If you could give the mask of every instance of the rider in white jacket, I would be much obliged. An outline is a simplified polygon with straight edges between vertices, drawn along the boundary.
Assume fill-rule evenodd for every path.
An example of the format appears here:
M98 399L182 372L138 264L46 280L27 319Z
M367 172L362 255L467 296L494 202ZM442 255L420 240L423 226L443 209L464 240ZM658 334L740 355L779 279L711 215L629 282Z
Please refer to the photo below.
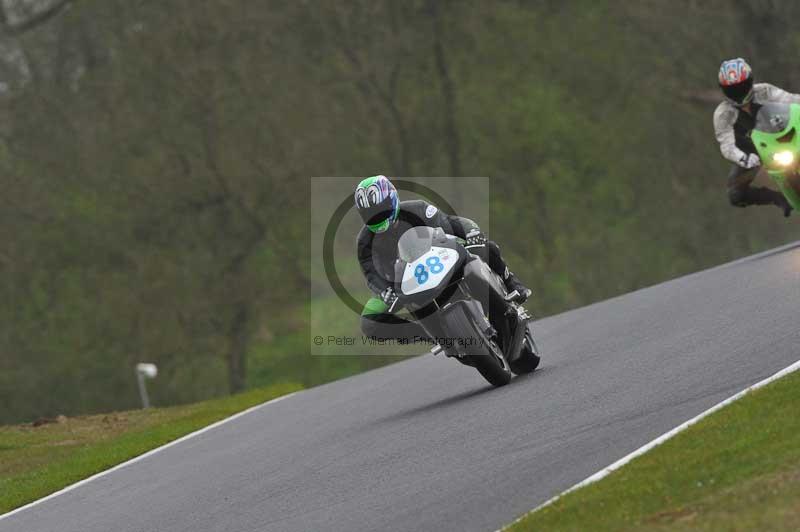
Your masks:
M755 179L761 164L750 134L755 125L755 116L762 105L767 102L790 103L800 103L800 95L793 94L767 83L754 84L752 71L748 64L740 57L722 63L719 73L719 85L726 97L725 101L721 102L714 112L714 126L716 138L720 145L720 150L723 157L735 164L728 175L728 196L732 205L739 207L754 205L774 204L783 210L785 216L789 216L792 208L781 193L765 187L750 187L751 182Z

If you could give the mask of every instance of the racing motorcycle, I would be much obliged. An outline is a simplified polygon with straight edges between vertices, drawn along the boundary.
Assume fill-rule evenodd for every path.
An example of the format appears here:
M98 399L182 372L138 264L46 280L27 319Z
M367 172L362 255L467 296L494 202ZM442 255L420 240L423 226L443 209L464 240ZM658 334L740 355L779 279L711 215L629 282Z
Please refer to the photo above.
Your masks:
M421 226L411 228L402 235L397 246L398 258L395 264L396 293L399 297L389 312L395 312L403 308L421 325L434 345L433 354L442 353L474 368L493 386L503 386L510 381L512 374L525 374L534 371L540 362L540 355L533 335L532 318L523 306L515 300L519 294L508 292L502 280L479 255L468 251L455 236L445 234L441 228Z
M755 127L751 133L751 138L757 150L763 166L794 209L800 212L800 174L798 170L800 163L800 104L766 103L757 111Z

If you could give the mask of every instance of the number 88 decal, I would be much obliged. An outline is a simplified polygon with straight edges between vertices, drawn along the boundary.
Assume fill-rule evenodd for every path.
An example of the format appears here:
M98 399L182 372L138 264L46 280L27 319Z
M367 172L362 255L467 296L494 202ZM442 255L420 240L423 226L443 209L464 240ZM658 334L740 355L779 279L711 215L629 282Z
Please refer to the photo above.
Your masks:
M419 286L427 282L429 275L425 268L424 264L418 264L415 269L414 275L417 280Z
M426 261L426 263L430 268L431 273L436 274L443 272L444 266L437 255L432 257L429 257Z
M436 274L440 273L444 270L444 266L441 262L438 256L428 257L426 261L427 266L430 268L430 274ZM415 269L414 275L417 280L419 286L428 281L429 275L423 264L418 264Z

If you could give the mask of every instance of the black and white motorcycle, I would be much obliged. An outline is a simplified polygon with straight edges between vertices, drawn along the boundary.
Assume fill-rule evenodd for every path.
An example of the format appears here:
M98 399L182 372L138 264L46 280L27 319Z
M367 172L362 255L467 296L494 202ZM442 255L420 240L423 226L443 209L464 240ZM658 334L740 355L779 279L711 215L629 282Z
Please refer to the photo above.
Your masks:
M432 350L435 355L440 352L478 370L483 377L494 386L503 386L510 381L512 374L525 374L534 371L540 362L540 355L533 336L532 319L523 306L515 301L516 292L509 294L502 280L478 255L471 253L453 236L445 234L442 228L412 227L402 235L398 243L398 257L395 267L395 278L400 280L395 287L398 299L389 311L394 312L404 307L436 344Z

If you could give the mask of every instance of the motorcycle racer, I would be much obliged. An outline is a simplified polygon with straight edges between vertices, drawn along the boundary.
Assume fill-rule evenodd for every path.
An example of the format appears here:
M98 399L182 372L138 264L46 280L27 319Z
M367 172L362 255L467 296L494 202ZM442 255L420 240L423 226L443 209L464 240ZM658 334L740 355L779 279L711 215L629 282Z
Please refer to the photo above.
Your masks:
M479 256L502 278L511 296L521 303L532 294L508 268L501 256L499 246L487 238L474 221L466 218L446 214L430 203L420 200L400 201L397 191L388 178L381 174L361 180L355 191L355 205L365 225L357 236L357 255L361 269L369 287L375 296L368 300L362 312L361 327L366 336L385 339L425 337L425 333L420 325L401 318L391 313L392 308L397 299L394 289L394 264L397 257L397 242L409 228L419 226L440 227L448 234L459 238L470 252Z
M730 203L736 207L771 204L779 207L787 217L791 214L792 207L780 192L764 187L750 187L757 174L761 165L756 149L749 135L755 126L755 117L762 105L769 102L782 103L800 103L800 95L793 94L767 83L754 83L753 71L742 57L721 62L718 78L719 85L726 99L715 109L713 120L716 138L719 143L721 154L733 164L728 176L727 192Z

